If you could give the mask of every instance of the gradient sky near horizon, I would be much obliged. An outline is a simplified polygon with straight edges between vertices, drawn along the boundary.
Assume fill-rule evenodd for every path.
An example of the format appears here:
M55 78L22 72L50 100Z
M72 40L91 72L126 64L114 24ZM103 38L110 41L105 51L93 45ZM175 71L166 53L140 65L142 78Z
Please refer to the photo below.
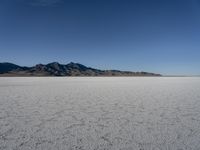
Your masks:
M64 64L73 61L92 67L103 69L115 69L137 71L147 71L170 75L196 75L200 73L200 0L0 0L0 62L11 62L20 65L31 66L40 63L47 63L56 61Z

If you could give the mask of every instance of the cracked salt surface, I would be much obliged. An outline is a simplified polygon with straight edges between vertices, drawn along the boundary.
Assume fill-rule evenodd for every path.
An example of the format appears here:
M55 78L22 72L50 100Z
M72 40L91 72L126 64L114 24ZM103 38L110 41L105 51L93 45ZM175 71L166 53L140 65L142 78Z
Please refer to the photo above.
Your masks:
M78 149L83 150L200 150L200 78L190 77L185 78L173 77L67 77L63 78L49 77L44 77L10 78L2 77L0 80L0 150L74 150Z

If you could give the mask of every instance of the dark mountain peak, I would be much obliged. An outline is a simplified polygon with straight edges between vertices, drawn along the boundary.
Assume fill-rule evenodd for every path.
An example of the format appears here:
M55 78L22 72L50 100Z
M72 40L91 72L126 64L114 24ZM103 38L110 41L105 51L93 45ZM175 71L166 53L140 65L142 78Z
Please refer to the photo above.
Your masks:
M71 62L66 65L79 65L77 66L81 65L79 66L85 66L79 63Z
M44 64L37 64L34 66L39 67L44 66Z
M46 65L62 65L60 63L56 62L51 62L53 63L49 63Z
M0 65L15 65L15 64L7 62L4 62L0 63ZM16 66L17 66L17 65L16 64Z
M0 63L0 73L6 73L13 70L20 69L21 67L12 63L6 62L2 62L4 63Z
M12 63L7 62L3 62L1 63L0 64L2 66L8 66L9 67L10 66L19 67L21 67L17 65Z
M70 65L76 64L78 63L71 62L67 64Z
M44 70L45 66L44 64L37 64L36 66L32 67L32 69L37 70Z
M48 64L45 66L52 68L59 70L59 69L63 67L63 65L62 65L57 62L53 62Z
M68 66L80 66L82 64L71 62L66 65Z
M70 63L66 65L68 67L72 69L77 69L84 70L89 69L89 68L79 63L70 62Z

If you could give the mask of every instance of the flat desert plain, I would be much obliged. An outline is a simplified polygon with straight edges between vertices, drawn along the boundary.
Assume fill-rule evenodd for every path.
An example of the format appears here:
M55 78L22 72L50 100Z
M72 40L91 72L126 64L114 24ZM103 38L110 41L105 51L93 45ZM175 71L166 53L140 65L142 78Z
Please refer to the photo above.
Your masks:
M0 77L0 149L3 150L200 150L200 78L196 77L17 77Z

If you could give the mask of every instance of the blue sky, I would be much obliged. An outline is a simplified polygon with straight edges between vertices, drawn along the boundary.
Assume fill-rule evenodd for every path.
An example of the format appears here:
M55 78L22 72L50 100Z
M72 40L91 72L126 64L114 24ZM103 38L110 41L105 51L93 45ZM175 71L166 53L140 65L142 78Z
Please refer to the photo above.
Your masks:
M200 0L106 0L0 0L0 62L12 62L21 65L31 66L40 63L47 63L57 61L64 64L72 61L81 63L88 66L103 69L115 69L137 71L147 71L165 74L174 74L195 75L200 74L200 4Z

